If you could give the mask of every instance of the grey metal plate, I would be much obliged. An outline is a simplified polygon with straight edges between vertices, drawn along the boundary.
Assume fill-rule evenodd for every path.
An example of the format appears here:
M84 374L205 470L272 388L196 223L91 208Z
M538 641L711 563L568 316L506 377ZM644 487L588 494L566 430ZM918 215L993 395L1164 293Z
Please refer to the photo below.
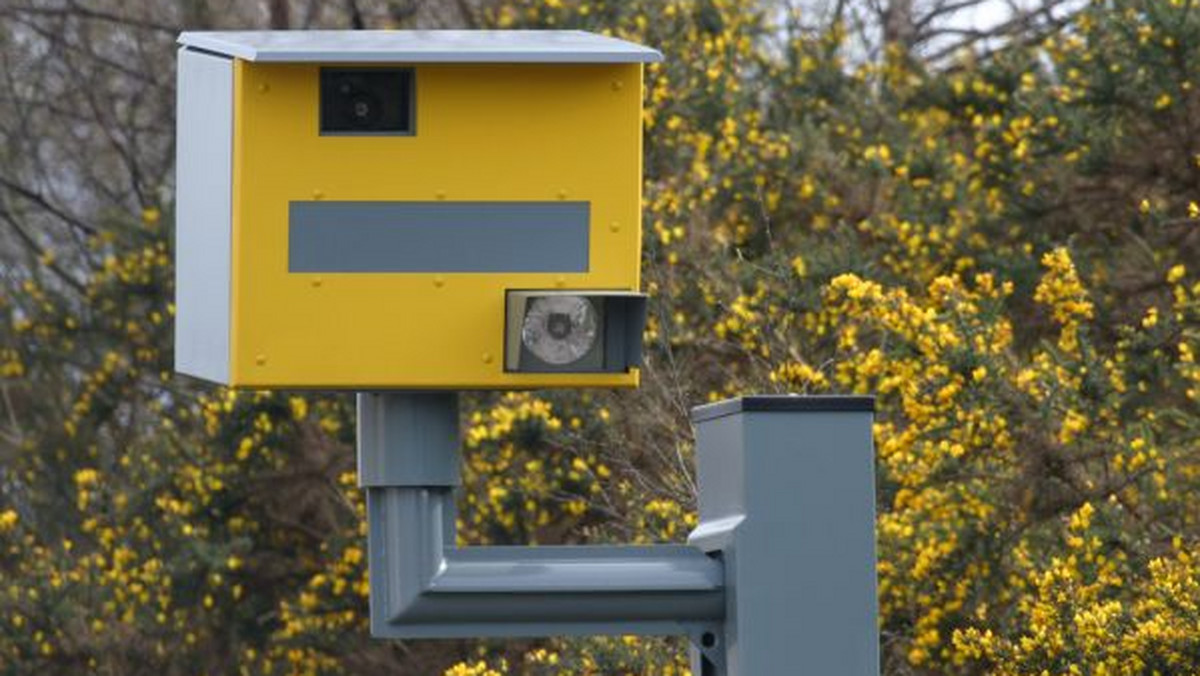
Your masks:
M880 674L876 583L874 454L872 444L873 414L858 397L847 403L856 408L831 409L827 399L752 396L715 405L741 409L726 415L696 417L696 444L701 520L688 542L709 551L720 551L725 566L727 597L723 644L728 676L796 673L797 656L802 656L803 673L872 676ZM808 409L797 402L809 400Z
M392 31L326 30L322 31L237 31L183 32L178 40L183 45L250 61L266 62L449 63L647 63L662 61L662 54L656 50L630 42L583 31L567 30L502 30L480 31L458 30Z
M229 381L232 208L233 65L228 58L181 49L178 56L176 204L176 280L175 369L180 372L218 382Z
M408 273L587 272L589 263L589 203L564 201L541 202L343 201L296 201L289 204L289 272Z

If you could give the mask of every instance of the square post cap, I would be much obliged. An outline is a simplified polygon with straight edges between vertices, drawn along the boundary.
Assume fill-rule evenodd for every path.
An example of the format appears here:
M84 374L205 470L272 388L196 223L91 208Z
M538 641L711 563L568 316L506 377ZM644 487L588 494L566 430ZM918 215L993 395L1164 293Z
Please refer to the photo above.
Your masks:
M866 395L805 395L787 394L785 395L751 395L735 397L710 404L694 407L690 413L693 423L699 423L739 413L764 412L875 412L875 397Z

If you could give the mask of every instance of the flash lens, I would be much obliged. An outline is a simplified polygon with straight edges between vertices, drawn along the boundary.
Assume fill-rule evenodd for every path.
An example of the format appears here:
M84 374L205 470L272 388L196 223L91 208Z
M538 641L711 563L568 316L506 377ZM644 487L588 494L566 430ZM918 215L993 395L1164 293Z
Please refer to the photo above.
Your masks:
M532 300L522 323L521 336L522 343L537 358L548 364L559 366L569 364L579 360L589 353L597 339L597 312L591 301L583 296L541 296Z

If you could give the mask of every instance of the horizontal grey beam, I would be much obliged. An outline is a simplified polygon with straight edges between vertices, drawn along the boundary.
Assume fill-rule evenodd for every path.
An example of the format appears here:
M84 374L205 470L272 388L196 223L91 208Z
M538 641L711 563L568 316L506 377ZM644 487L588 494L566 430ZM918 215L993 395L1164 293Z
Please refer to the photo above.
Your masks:
M698 550L690 546L659 545L655 546L631 546L471 547L448 552L449 565L429 582L431 591L447 593L549 593L568 592L719 591L723 584L719 568L709 557L697 556Z
M695 627L720 623L725 611L724 570L720 561L690 546L594 547L455 547L455 513L451 488L388 487L367 489L370 550L372 634L379 637L401 638L584 635L663 635L695 633Z

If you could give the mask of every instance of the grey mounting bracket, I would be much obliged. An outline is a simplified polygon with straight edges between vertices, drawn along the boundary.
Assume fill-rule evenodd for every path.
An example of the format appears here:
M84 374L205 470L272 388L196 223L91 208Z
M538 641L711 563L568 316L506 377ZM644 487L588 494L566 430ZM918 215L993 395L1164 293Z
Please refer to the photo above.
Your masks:
M697 676L722 676L728 673L727 668L724 641L724 629L722 623L689 625L686 632L690 643L690 653L692 665L692 675Z
M695 676L742 676L795 673L798 658L812 674L878 675L874 556L874 492L871 429L873 400L865 397L745 397L695 409L701 521L685 545L621 546L457 547L453 489L460 483L458 401L456 393L361 393L358 398L359 483L367 491L371 631L379 638L429 638L597 635L687 635L691 642Z

